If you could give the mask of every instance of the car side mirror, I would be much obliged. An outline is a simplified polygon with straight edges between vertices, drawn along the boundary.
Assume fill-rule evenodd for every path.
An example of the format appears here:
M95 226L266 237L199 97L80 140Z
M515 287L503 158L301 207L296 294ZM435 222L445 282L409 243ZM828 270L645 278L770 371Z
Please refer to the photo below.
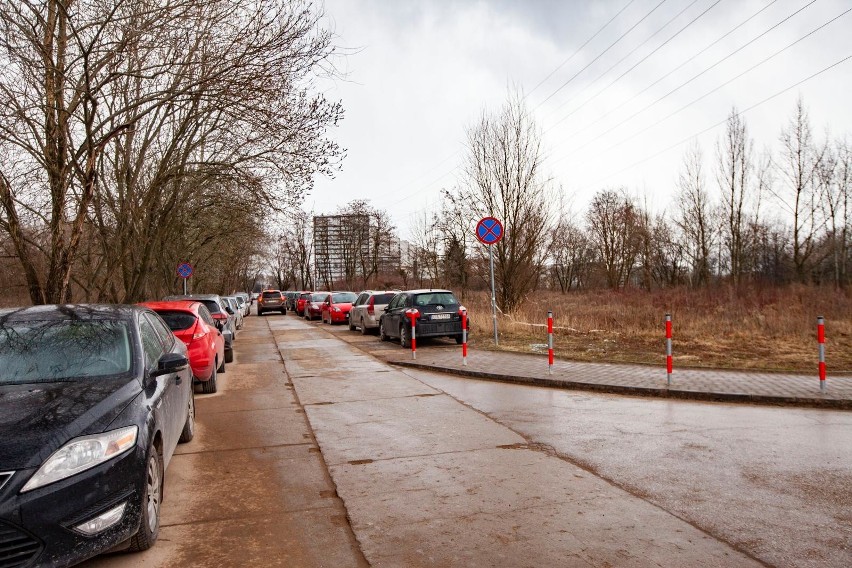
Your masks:
M186 369L189 363L186 356L176 353L165 353L159 360L156 369L151 372L149 376L154 377L174 373Z

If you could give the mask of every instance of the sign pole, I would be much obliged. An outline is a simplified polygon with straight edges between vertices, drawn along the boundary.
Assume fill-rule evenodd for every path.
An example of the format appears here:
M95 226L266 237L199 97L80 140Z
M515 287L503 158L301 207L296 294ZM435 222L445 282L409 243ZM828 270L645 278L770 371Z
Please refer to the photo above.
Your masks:
M183 294L186 295L187 295L187 278L183 278Z
M493 250L493 245L500 241L503 236L503 225L499 220L493 217L484 217L477 223L476 230L476 236L479 241L488 247L489 253L491 284L491 304L495 346L499 345L497 325L496 302L494 269Z
M494 267L493 254L493 246L489 246L490 269L491 283L491 303L492 311L493 329L495 346L499 345L496 308L495 289Z

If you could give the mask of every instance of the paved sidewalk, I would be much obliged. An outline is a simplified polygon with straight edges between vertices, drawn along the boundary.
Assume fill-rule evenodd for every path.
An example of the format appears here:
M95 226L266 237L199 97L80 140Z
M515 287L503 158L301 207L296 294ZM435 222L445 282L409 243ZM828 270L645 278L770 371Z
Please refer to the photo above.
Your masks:
M548 374L547 356L473 350L469 352L467 366L463 366L460 349L418 349L416 361L402 355L389 361L398 365L465 375L485 379L624 394L763 404L784 404L841 409L852 409L852 376L828 377L826 394L821 393L816 370L812 375L690 369L674 371L671 386L667 386L665 368L652 366L556 361L552 374Z

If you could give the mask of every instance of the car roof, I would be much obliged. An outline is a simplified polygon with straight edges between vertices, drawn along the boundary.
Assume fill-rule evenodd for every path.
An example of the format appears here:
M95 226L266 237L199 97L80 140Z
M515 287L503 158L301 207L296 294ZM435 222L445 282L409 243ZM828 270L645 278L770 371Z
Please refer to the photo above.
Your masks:
M196 314L199 306L204 305L195 300L174 300L172 301L153 301L143 302L138 305L147 307L155 311L164 310L173 310L189 312Z
M398 294L402 291L398 290L364 290L359 293L359 295L362 294L366 293L372 295L383 294L387 294L391 293L394 294Z
M413 290L409 290L403 291L404 293L411 294L438 293L448 293L455 294L451 290L441 289L417 289ZM402 293L401 291L397 293Z
M163 300L167 301L178 300L218 300L222 297L217 294L189 294L187 295L174 295L166 296Z
M45 305L11 308L0 310L0 322L14 322L56 320L85 320L108 319L132 320L134 313L145 311L147 309L141 306L110 304L54 304L52 305Z

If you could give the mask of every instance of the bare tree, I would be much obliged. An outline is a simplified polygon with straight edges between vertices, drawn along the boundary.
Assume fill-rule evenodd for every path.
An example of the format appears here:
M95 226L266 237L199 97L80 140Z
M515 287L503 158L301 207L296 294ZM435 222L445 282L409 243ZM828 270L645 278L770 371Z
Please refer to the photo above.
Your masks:
M467 184L456 194L456 202L469 204L469 219L491 216L501 219L506 233L500 242L492 246L495 257L495 276L498 283L498 301L506 311L513 310L537 283L546 255L547 236L551 227L552 215L549 206L552 201L550 183L541 173L542 161L541 136L520 94L513 94L497 114L484 112L480 120L467 131L468 153L466 167Z
M311 93L310 74L324 64L332 50L329 33L318 28L319 16L310 5L279 0L189 0L161 3L133 0L123 2L0 0L0 52L6 64L0 75L0 153L14 157L15 168L3 162L0 177L1 228L12 237L34 303L68 301L73 270L85 235L97 235L102 242L101 273L122 276L106 284L115 297L132 301L147 293L170 238L182 230L175 223L216 206L249 200L273 210L282 208L289 193L309 188L314 172L331 170L338 148L324 138L325 129L341 117L341 107ZM222 225L211 222L197 242L209 245ZM187 251L190 256L204 256L204 251Z
M601 263L608 288L616 289L626 286L636 265L636 261L640 251L643 227L641 215L636 206L623 189L619 191L609 189L599 191L593 198L587 213L587 223L591 243L595 250L597 261Z
M781 204L792 217L792 257L796 278L801 282L808 281L810 264L817 242L818 233L823 226L823 222L819 217L819 198L816 186L824 149L817 149L814 142L806 109L803 100L799 97L794 114L781 134L782 150L782 163L779 168L784 183L776 194Z
M852 191L852 148L845 139L837 142L833 151L827 150L817 172L817 176L824 216L827 220L830 239L834 286L842 289L848 282L847 264L849 255L849 234L852 218L850 208L850 191Z
M723 230L723 243L726 250L728 266L732 283L736 286L741 282L745 269L747 240L749 191L753 166L752 162L753 144L748 135L747 127L734 107L729 115L725 135L717 144L717 171L716 178L722 194L722 209L724 217Z
M586 278L593 255L592 248L586 233L568 214L562 214L551 234L550 243L548 247L550 254L550 275L563 294L575 289L581 289L585 284Z
M675 223L684 239L684 247L691 263L690 278L691 285L698 287L709 283L712 270L712 262L711 255L715 238L715 224L712 217L714 208L707 190L703 169L703 155L700 147L696 144L690 148L684 156L682 169L678 176L676 201L678 212Z

